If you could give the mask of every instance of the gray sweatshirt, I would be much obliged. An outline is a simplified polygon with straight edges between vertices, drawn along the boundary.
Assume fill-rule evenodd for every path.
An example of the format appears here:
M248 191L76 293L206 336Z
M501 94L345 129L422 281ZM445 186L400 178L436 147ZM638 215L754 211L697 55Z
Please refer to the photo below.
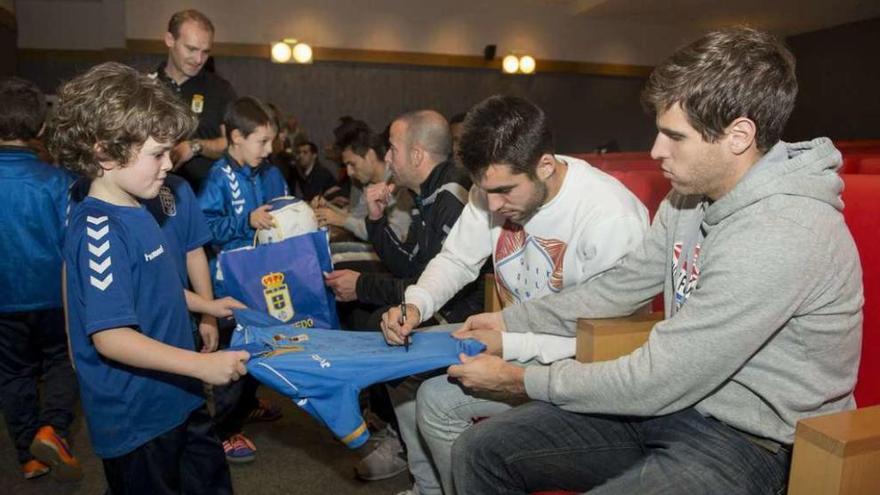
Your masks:
M854 408L853 391L860 357L863 297L859 256L842 214L842 181L837 173L842 157L827 138L800 143L777 143L728 194L711 204L704 198L670 193L661 205L644 243L604 276L544 298L509 307L502 312L508 331L573 335L577 317L612 317L630 314L664 290L666 319L656 325L647 343L632 353L616 360L590 364L567 360L526 369L525 383L528 396L577 412L645 416L665 415L689 407L751 434L789 444L793 442L795 423L802 418Z

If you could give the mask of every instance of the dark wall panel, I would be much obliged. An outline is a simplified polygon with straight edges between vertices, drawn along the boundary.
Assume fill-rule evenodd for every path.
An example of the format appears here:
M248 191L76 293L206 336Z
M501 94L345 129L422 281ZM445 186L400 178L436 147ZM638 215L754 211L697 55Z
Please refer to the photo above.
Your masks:
M332 140L331 132L341 115L350 115L365 120L380 131L392 117L406 111L423 108L433 108L448 116L466 109L486 97L498 93L528 97L547 112L555 133L558 150L564 152L590 151L600 145L615 139L623 150L648 150L653 138L653 120L641 110L637 97L644 80L571 74L538 74L528 77L507 76L492 70L422 67L373 64L317 62L306 66L272 64L265 60L253 58L226 57L216 60L217 71L233 84L240 95L251 95L273 102L285 112L294 113L320 147ZM22 74L37 81L48 92L61 81L92 64L88 61L53 61L19 60ZM143 70L152 70L164 58L156 55L133 56L123 61Z
M834 139L880 139L880 60L877 55L880 50L880 18L873 19L790 37L787 41L797 59L799 93L796 106L789 123L786 134L788 140L801 140L821 136L828 136Z

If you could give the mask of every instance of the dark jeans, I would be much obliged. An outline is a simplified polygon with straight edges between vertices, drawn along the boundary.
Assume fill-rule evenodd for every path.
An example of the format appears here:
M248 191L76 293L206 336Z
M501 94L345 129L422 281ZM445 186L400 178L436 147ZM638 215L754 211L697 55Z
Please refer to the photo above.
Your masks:
M153 495L188 494L223 495L232 493L231 477L222 447L213 429L210 415L204 404L191 413L184 423L142 445L133 451L122 456L103 460L109 495L149 494Z
M455 487L458 494L513 494L555 489L579 492L589 491L591 495L626 494L768 494L785 493L791 451L784 447L774 453L756 444L745 435L714 419L704 417L692 408L666 416L651 418L632 418L581 414L565 411L551 404L536 401L523 405L474 425L455 442L452 453Z
M7 428L17 451L18 461L23 463L33 458L28 450L36 432L41 426L50 425L63 437L67 437L78 395L78 386L73 369L70 364L62 310L56 309L17 313L0 313L0 399ZM42 376L43 382L41 408L37 380Z
M218 437L224 441L233 435L241 433L248 416L252 410L258 407L256 393L260 383L248 374L240 379L226 385L213 387L214 421ZM235 328L235 322L230 318L218 320L219 330L219 348L223 349L229 346L232 334Z

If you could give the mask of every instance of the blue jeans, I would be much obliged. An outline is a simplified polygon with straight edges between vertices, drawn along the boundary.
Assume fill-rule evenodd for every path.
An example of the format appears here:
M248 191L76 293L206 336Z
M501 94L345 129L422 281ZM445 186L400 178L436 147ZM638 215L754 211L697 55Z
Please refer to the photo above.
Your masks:
M453 473L456 491L460 494L523 493L556 489L601 495L616 494L773 494L784 493L790 461L790 449L783 447L774 452L755 443L744 434L712 418L706 418L692 408L662 417L642 418L580 414L566 411L546 402L531 402L476 424L461 435L453 447Z

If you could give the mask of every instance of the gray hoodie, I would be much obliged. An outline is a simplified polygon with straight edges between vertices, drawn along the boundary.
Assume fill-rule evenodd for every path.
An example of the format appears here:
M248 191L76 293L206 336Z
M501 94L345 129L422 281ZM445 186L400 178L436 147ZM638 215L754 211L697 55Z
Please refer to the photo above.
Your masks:
M661 205L644 243L604 276L550 296L508 308L502 312L508 331L573 335L577 317L611 317L630 314L663 289L667 319L657 324L647 343L629 355L615 360L588 365L569 360L527 368L525 383L528 396L577 412L645 416L663 415L690 407L750 434L788 444L793 442L795 423L802 418L854 408L853 391L860 357L863 297L859 256L842 214L842 181L837 172L842 158L829 140L821 137L808 143L777 143L730 192L712 204L700 197L669 194Z

